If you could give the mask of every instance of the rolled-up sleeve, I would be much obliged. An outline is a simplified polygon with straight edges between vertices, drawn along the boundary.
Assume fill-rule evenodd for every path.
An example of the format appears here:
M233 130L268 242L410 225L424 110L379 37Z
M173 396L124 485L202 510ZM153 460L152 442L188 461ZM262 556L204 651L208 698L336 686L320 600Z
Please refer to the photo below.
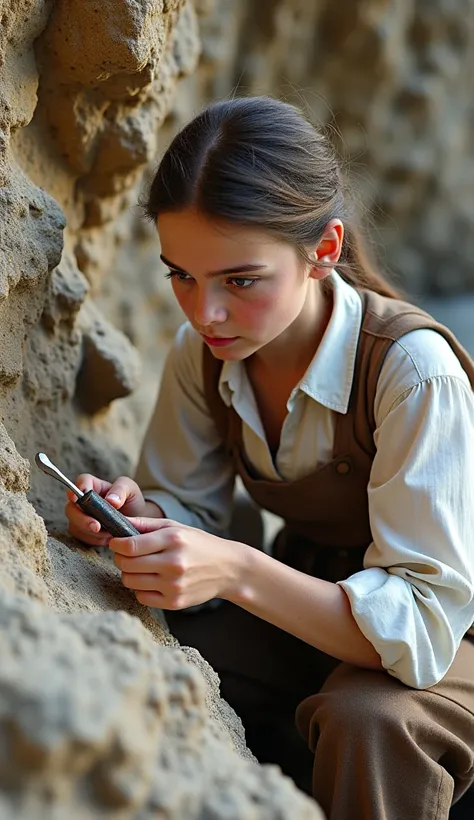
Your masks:
M209 412L203 391L202 366L202 342L189 325L185 324L180 328L166 361L156 405L144 441L135 477L146 499L158 504L168 518L218 534L224 534L230 518L235 475L231 459L227 453Z
M474 620L474 401L472 391L465 376L439 375L421 380L397 397L381 420L374 436L377 449L368 488L369 510L373 541L365 554L364 569L340 583L349 598L353 615L361 630L377 651L386 670L409 686L424 689L436 684L448 670L464 634Z

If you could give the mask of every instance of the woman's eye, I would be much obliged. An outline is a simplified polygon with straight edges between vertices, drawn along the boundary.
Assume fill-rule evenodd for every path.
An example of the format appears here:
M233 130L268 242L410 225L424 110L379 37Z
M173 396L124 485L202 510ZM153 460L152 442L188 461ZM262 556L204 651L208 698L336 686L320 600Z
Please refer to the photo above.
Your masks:
M255 284L258 280L254 278L237 277L233 277L230 281L231 281L233 285L239 289L243 289L248 288Z
M227 284L230 284L237 289L247 289L256 284L259 279L247 277L232 277L227 280ZM170 269L166 276L167 279L175 279L180 282L186 282L193 281L193 277L183 271L174 269Z
M182 282L187 281L192 278L186 273L185 272L172 269L170 269L168 273L167 275L166 273L166 278L170 279L175 278Z

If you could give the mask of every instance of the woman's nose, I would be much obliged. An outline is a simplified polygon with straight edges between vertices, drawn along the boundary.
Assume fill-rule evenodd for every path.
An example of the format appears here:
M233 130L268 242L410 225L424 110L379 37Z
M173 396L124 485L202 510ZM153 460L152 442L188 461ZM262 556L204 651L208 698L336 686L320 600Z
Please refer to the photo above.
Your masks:
M227 318L227 312L221 299L215 294L201 292L197 296L194 312L194 317L197 324L203 328L210 324L223 323Z

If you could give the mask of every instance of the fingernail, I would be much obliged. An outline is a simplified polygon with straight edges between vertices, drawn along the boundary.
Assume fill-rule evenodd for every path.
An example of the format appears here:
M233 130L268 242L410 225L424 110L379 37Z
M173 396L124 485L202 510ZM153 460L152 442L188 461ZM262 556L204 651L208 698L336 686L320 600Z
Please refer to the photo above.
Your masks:
M114 493L110 494L109 493L106 497L107 500L116 502L120 501L120 496Z
M94 521L89 524L89 529L95 533L99 532L100 528L100 524L98 522Z

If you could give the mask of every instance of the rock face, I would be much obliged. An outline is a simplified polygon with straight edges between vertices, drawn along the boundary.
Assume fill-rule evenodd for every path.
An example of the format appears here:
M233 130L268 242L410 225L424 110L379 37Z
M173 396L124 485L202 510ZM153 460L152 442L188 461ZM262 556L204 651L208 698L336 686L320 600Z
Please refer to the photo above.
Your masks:
M234 712L220 699L218 677L194 650L180 648L169 632L161 613L143 608L122 584L115 565L98 552L81 546L66 534L63 489L32 466L35 451L43 450L71 477L88 470L107 478L131 471L149 404L149 395L141 408L142 365L139 350L100 308L107 296L103 281L119 247L137 245L139 236L130 212L145 167L159 156L160 129L171 108L178 79L195 69L200 50L196 9L182 0L0 0L0 411L0 817L29 820L96 817L136 818L320 818L320 810L274 767L260 767L246 747L242 726Z
M5 593L0 600L0 644L2 659L0 674L0 811L2 818L32 818L39 820L60 817L81 820L85 817L196 818L321 818L315 805L280 775L278 767L263 767L239 757L207 708L205 679L178 649L159 649L139 621L124 613L79 614L59 615L26 598Z

